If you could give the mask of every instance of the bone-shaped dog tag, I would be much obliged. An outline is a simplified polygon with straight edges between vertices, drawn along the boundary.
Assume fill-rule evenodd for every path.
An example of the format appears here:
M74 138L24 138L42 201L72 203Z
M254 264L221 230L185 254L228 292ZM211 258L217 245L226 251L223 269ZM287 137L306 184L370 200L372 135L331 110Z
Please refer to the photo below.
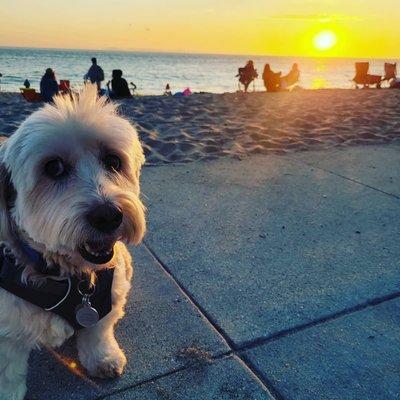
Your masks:
M87 328L94 326L99 320L99 315L96 309L92 307L88 296L83 296L82 304L78 305L75 311L76 320L82 327Z

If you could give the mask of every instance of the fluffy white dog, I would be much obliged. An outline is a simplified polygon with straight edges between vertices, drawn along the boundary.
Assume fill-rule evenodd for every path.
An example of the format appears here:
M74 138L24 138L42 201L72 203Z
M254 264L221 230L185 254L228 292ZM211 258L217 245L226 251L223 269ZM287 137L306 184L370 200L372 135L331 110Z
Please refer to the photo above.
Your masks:
M16 295L10 290L0 287L0 400L23 400L26 390L27 359L32 348L40 346L58 347L76 331L79 359L90 375L103 378L120 376L126 363L126 359L114 336L114 325L122 317L132 274L131 258L125 246L129 243L139 244L146 230L144 207L140 199L139 178L144 156L136 131L129 122L117 115L115 105L97 97L96 88L89 86L77 96L56 97L53 105L46 105L27 118L13 135L0 146L0 239L5 245L4 251L8 264L3 281L11 281L21 295ZM95 306L89 302L103 271L112 271L110 290L111 308L97 321ZM84 320L80 330L57 313L68 301L74 291L89 312L89 320ZM51 293L54 286L63 285L67 290L54 305L54 298L40 292L50 285ZM41 298L46 305L41 307L23 299L26 293L25 288ZM18 275L10 277L10 269L23 271Z

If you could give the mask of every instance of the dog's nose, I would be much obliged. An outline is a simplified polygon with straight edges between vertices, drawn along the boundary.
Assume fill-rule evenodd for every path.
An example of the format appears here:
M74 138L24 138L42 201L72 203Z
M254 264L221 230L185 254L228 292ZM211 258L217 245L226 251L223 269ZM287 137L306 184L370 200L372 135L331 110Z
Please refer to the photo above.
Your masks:
M121 225L123 218L123 214L119 208L111 204L104 204L96 207L87 214L87 219L90 225L97 230L104 233L110 233L117 229Z

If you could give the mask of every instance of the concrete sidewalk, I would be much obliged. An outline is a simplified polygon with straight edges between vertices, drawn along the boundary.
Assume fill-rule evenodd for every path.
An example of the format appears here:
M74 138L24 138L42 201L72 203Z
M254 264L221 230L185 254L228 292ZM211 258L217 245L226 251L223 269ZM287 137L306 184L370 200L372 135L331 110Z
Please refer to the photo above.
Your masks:
M209 162L144 168L143 191L149 210L149 233L143 245L133 251L136 264L136 278L126 317L118 329L118 336L130 360L126 373L120 380L109 382L94 382L77 378L46 352L35 352L30 361L28 399L260 399L360 399L387 400L400 398L400 246L399 242L400 194L400 146L391 144L318 152L297 153L291 156L254 156L242 160L222 159ZM72 345L62 351L73 358Z

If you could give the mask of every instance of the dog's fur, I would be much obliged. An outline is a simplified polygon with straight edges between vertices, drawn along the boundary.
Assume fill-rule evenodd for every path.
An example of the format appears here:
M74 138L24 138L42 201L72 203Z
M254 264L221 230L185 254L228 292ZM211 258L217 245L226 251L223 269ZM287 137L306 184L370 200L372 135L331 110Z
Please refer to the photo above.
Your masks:
M112 292L113 310L95 326L77 331L77 342L79 359L90 375L98 377L115 377L121 374L126 363L126 359L114 336L114 325L122 317L132 274L131 258L124 244L140 242L145 232L145 220L144 207L140 200L139 175L145 158L136 132L129 122L117 115L115 105L97 97L96 88L88 86L77 96L56 97L53 105L48 104L28 117L11 137L0 146L0 239L16 258L18 263L24 266L24 280L35 279L39 285L42 277L24 252L20 244L22 240L41 253L49 265L59 264L63 276L85 273L101 268L115 268ZM0 400L23 400L26 390L27 361L31 349L40 346L58 347L75 332L73 328L59 316L41 309L7 292L0 288ZM98 265L86 261L77 250L80 244L95 237L98 242L104 237L90 227L84 215L93 208L106 202L119 207L123 214L123 222L116 232L107 236L107 240L116 241L112 260L106 264ZM44 162L55 157L60 157L68 163L70 169L69 176L61 182L52 181L44 173ZM122 161L122 171L113 173L106 170L102 164L101 158L104 151L119 155Z

